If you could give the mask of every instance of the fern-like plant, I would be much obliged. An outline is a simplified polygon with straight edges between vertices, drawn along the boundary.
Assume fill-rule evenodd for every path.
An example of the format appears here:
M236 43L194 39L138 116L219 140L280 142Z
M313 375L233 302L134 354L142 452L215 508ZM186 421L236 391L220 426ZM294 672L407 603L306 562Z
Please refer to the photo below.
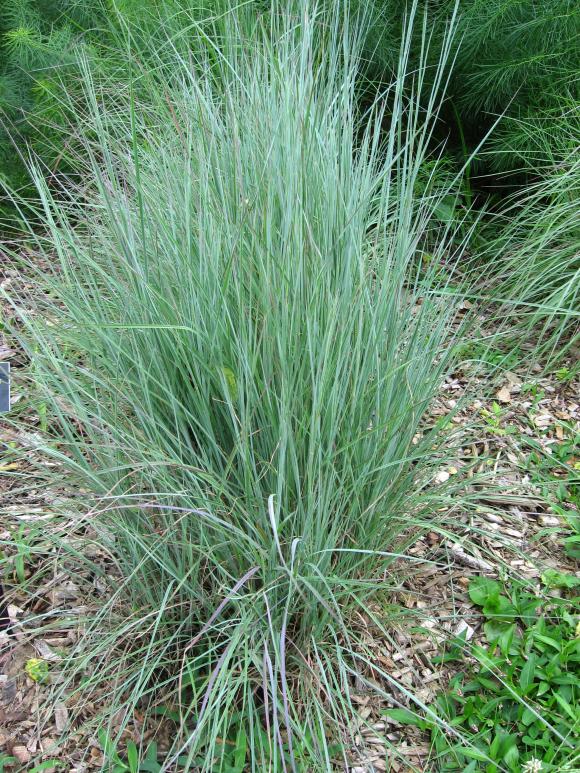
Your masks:
M100 82L102 98L115 101L117 92L125 90L128 72L135 61L146 62L155 54L156 60L150 71L158 71L163 65L162 49L177 48L186 58L192 38L192 26L205 23L214 34L228 6L225 0L0 0L0 181L10 190L18 190L21 195L35 195L25 168L29 145L49 176L74 171L72 144L76 143L79 132L70 105L85 98L81 72L89 64L93 78ZM14 211L10 206L10 198L0 191L0 228L13 222Z

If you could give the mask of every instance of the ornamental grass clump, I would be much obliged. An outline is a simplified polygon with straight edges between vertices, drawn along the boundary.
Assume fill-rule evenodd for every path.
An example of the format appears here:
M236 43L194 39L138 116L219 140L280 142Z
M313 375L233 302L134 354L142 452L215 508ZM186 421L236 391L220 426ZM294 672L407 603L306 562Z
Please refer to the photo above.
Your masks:
M549 366L571 355L574 361L574 350L580 339L580 226L578 220L578 207L580 199L580 160L575 149L534 170L538 179L510 198L493 225L499 221L503 227L498 236L489 240L487 249L494 281L491 295L498 300L501 317L507 320L505 336L512 341L528 340L534 342L534 358ZM535 125L529 124L528 131L533 131Z
M304 3L297 14L273 13L266 35L258 25L242 41L234 20L230 40L219 46L203 38L209 54L194 61L176 55L174 79L142 105L126 90L113 114L86 73L85 166L82 184L68 196L54 193L36 172L46 234L34 238L45 274L36 276L43 297L39 315L20 314L33 388L48 409L45 453L84 491L76 518L55 523L54 532L67 561L92 562L68 549L65 527L79 536L86 527L109 562L110 589L69 658L55 697L76 693L77 704L106 693L112 733L120 734L134 711L162 706L175 721L174 743L163 768L227 770L233 747L252 770L330 770L332 759L349 757L353 684L369 670L357 623L386 592L393 562L405 563L405 548L427 527L437 528L437 498L429 489L438 439L422 421L445 373L454 320L453 294L431 291L430 277L461 248L449 225L434 227L433 213L445 193L416 185L435 123L444 74L445 48L430 102L418 106L424 70L407 73L408 34L402 47L397 78L363 115L355 103L358 35L340 14L325 23ZM431 259L426 267L417 256L428 237Z

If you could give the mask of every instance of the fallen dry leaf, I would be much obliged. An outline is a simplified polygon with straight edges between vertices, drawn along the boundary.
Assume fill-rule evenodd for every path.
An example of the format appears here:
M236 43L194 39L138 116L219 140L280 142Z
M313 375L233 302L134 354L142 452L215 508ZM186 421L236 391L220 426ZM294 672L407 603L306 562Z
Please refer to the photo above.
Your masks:
M61 703L56 704L54 713L55 723L56 728L59 733L63 732L66 727L68 723L68 709L64 703L60 702Z
M549 414L546 413L533 417L533 422L536 427L540 428L544 428L548 427L554 423L554 418Z
M511 393L509 387L506 385L499 390L496 395L498 401L502 403L506 404L511 402Z
M504 374L510 384L515 387L518 387L522 385L522 380L519 375L510 371L506 371Z
M26 763L30 761L30 754L25 746L19 745L12 748L12 755L21 763Z

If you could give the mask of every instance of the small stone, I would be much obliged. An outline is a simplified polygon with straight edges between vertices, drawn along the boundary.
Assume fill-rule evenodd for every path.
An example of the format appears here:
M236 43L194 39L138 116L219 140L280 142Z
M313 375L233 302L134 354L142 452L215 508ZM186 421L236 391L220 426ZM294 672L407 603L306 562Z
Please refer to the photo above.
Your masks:
M62 733L66 727L68 723L68 711L66 705L60 701L55 707L54 715L57 732Z
M523 535L521 534L523 533L512 528L504 527L503 532L509 536L513 537L517 539L521 539Z
M495 514L491 513L481 513L482 517L489 522L496 524L503 524L503 519L499 516Z
M52 649L45 640L39 640L34 643L34 646L40 657L41 658L48 661L56 661L61 660L61 656Z
M504 375L512 386L518 387L522 385L522 381L518 375L510 371L505 371Z

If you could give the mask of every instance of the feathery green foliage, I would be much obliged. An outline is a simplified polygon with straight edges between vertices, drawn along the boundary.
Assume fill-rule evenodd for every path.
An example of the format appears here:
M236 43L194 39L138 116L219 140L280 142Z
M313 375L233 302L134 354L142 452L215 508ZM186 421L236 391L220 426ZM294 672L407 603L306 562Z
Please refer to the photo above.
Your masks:
M30 182L22 157L26 157L25 141L30 141L39 150L41 140L45 149L54 137L54 123L58 123L58 91L61 80L72 70L76 71L74 50L82 32L81 23L96 23L99 17L97 11L89 15L90 3L84 4L62 0L50 3L39 0L1 0L0 10L0 176L13 186L24 187ZM41 122L44 132L37 131ZM55 159L47 157L47 164ZM83 7L83 13L77 13Z
M161 49L171 40L184 51L191 26L205 23L214 33L227 7L224 0L92 0L86 2L80 0L0 0L0 181L24 195L34 197L34 189L27 171L29 151L41 161L47 179L77 172L78 135L83 129L74 123L75 103L83 99L82 78L78 61L89 61L93 79L108 86L109 96L114 103L118 89L122 90L133 61L150 62L153 69L162 65ZM2 208L4 226L17 227L9 196L3 196Z
M506 115L498 131L492 135L487 156L494 171L518 170L538 161L539 142L551 146L562 139L553 133L554 123L539 121L533 134L525 131L526 121L545 116L550 119L577 111L580 95L580 10L575 0L552 0L546 3L535 0L425 0L420 5L430 12L431 50L434 56L455 11L458 17L453 56L453 71L449 92L450 100L465 132L473 144L477 144L486 134L498 115ZM372 18L373 22L366 49L370 62L370 71L375 77L382 71L391 71L396 63L396 54L407 6L394 0L376 0L369 6L352 0L355 7ZM420 39L415 38L411 56L420 57ZM455 121L454 111L450 110L446 117L448 127L452 128Z
M524 121L568 112L567 107L580 102L580 9L574 0L556 0L546 3L535 0L497 0L490 2L473 0L462 7L462 34L455 70L453 92L454 101L461 107L462 119L468 125L474 121L485 122L484 114L505 114L506 118L492 140L492 160L497 169L515 169L523 156L523 167L528 168L534 161L538 138L518 130ZM535 127L550 147L561 140L552 122L543 122L549 130L542 132L541 120Z

